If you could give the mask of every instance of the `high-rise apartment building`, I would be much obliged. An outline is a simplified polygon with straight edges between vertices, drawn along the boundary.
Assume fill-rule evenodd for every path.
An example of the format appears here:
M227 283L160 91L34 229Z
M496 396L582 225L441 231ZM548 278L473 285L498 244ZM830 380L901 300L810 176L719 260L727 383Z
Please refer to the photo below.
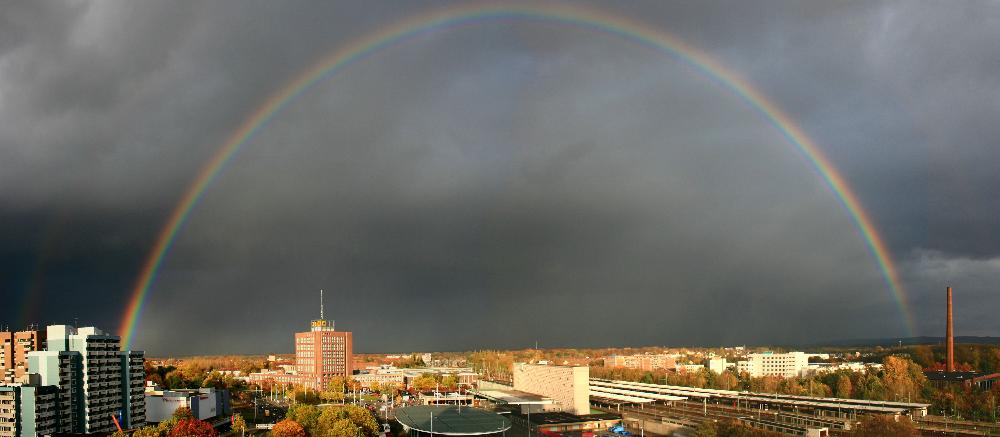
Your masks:
M122 402L123 406L122 415L123 422L130 428L146 426L145 383L144 352L135 351L123 351L120 356L122 373Z
M29 353L28 360L29 374L37 374L40 385L57 387L57 432L62 433L69 433L80 432L79 419L84 405L82 395L82 358L79 353L68 351L38 351Z
M0 437L28 437L54 435L58 430L58 388L50 386L41 386L30 383L8 383L0 386Z
M80 370L82 377L78 399L82 406L78 411L77 421L80 432L89 433L111 431L117 429L112 416L118 417L123 427L133 427L144 423L144 414L142 420L135 423L129 422L130 414L144 404L142 397L133 397L134 391L143 389L144 381L141 352L121 351L120 337L108 334L94 327L76 328L63 325L56 325L48 327L48 352L70 351L80 354Z
M14 382L27 372L27 354L34 351L43 350L46 332L35 329L14 332L6 331L0 331L0 382Z
M144 382L143 353L135 351L120 351L120 338L92 327L79 328L63 325L51 325L46 330L46 350L29 353L27 357L28 373L36 376L41 385L55 387L53 392L57 401L55 412L58 432L86 433L109 432L116 430L116 419L123 428L134 428L145 424Z

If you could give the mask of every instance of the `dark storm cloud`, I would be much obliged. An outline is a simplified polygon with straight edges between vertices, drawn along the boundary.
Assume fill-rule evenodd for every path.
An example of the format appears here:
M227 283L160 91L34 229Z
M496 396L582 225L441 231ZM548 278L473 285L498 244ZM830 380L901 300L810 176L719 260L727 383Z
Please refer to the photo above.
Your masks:
M796 342L905 334L898 308L843 208L786 141L745 103L671 58L608 34L529 21L498 21L430 33L382 51L317 85L280 113L236 155L195 208L153 286L136 344L155 354L281 351L316 312L316 291L324 287L339 327L353 330L360 351L563 345L693 344ZM139 268L175 202L219 144L276 88L346 41L433 5L350 3L58 3L31 2L4 9L0 16L0 253L0 287L18 303L0 308L5 324L79 319L115 329ZM978 306L967 308L966 334L996 334L1000 326L977 308L995 306L997 197L996 144L999 94L996 5L973 2L945 5L878 2L814 3L732 2L596 4L669 31L739 71L792 116L846 175L889 242L924 334L934 334L939 290L948 281Z

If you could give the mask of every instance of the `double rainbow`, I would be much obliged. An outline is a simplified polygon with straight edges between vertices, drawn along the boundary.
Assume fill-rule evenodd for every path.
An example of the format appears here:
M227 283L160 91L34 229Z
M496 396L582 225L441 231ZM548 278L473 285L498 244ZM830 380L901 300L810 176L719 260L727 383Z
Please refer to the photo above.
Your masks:
M615 35L674 57L737 95L777 129L810 163L813 169L833 192L860 232L903 316L906 329L912 335L913 325L905 296L887 248L861 204L840 173L788 115L738 75L706 54L663 31L624 17L601 11L574 6L540 3L522 5L492 4L463 4L409 18L356 39L334 51L273 93L262 105L252 112L206 164L175 207L144 264L125 312L120 330L123 347L130 348L144 303L161 264L190 213L219 172L240 148L276 114L312 85L384 48L401 43L415 36L454 26L486 21L509 20L529 20L551 22L594 30Z

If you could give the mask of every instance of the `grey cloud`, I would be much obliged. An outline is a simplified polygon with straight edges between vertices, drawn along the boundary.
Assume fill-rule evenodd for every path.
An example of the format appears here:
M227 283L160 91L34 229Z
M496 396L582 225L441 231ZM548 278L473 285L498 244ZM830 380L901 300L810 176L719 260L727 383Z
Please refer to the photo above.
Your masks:
M315 315L315 290L325 288L339 326L355 331L359 351L558 345L770 343L903 335L902 318L858 232L835 197L785 139L745 102L677 60L607 33L531 20L498 20L434 31L375 53L312 88L279 113L230 161L196 206L154 282L137 343L154 354L287 351L291 334ZM400 18L448 3L262 2L21 4L0 11L0 143L0 287L32 310L0 309L0 321L64 320L78 316L113 329L139 269L173 206L218 146L276 89L338 46ZM885 1L812 4L792 1L669 3L593 4L664 29L719 59L784 108L842 171L886 236L918 315L935 305L940 284L967 274L984 279L966 287L979 302L994 302L988 286L996 245L995 140L997 7L991 3L925 4ZM968 332L995 333L996 325L969 308ZM917 334L937 329L922 320ZM193 345L189 337L216 331ZM93 308L83 296L100 296ZM48 309L49 298L67 302Z

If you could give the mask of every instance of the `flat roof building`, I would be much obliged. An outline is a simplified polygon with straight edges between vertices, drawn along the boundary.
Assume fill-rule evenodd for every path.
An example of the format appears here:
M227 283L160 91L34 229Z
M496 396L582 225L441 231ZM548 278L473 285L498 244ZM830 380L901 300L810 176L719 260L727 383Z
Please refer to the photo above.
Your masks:
M53 386L41 386L34 384L9 383L0 386L0 437L21 437L54 435L58 430L58 388Z
M753 377L769 376L792 377L799 377L808 366L808 356L802 352L792 352L777 354L769 351L762 353L756 353L748 355L747 360L737 362L737 371L749 373Z
M550 398L554 401L552 405L542 405L540 411L563 411L580 415L590 413L589 367L583 366L554 366L517 363L513 367L513 389Z
M591 431L611 428L622 423L622 418L618 414L605 413L578 415L562 412L547 412L543 413L531 414L530 419L525 415L512 415L512 421L517 422L520 427L530 426L533 431L546 432L562 433L576 431Z
M675 366L675 360L674 356L666 354L637 354L633 355L611 355L604 358L604 367L637 369L649 371L657 369L673 369Z
M219 390L212 388L202 388L200 389L161 390L148 390L144 394L146 408L144 420L149 423L156 423L170 419L178 408L185 407L190 409L195 418L202 420L223 416L228 416L232 414L230 395L228 390Z
M409 437L430 437L438 435L447 436L500 436L511 427L511 421L499 414L478 408L453 406L412 406L395 409L395 417Z
M13 382L27 373L27 354L34 351L43 350L46 338L45 331L34 329L14 332L6 331L0 331L0 381Z

